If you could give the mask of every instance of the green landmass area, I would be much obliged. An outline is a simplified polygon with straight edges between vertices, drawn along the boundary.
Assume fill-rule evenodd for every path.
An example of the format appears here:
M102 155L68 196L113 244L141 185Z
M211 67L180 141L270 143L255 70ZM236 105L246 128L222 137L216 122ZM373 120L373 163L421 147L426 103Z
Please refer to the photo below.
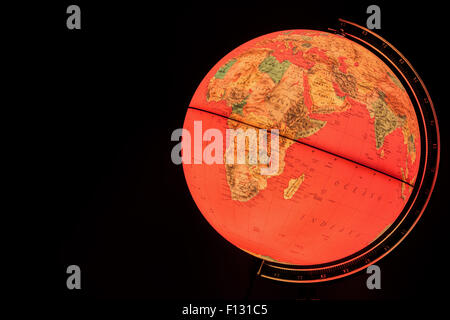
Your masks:
M414 142L414 137L411 133L408 138L408 152L412 153L413 151L415 154L416 150Z
M241 102L233 104L232 107L232 113L242 114L243 108L246 104L248 102L246 101L248 97L245 97Z
M386 136L391 133L397 128L398 124L398 118L395 114L388 106L384 100L384 93L380 93L380 98L374 102L372 106L374 111L375 121L375 128L376 148L378 149L382 147Z
M284 60L284 61L280 63L274 56L267 56L269 57L265 58L259 66L259 70L268 74L275 83L278 83L281 79L284 73L287 69L291 63L287 60Z
M229 61L223 66L218 70L214 77L219 79L223 79L225 76L227 72L231 67L237 60L236 59L232 59Z
M387 73L388 75L394 83L396 85L400 88L400 89L405 90L403 86L400 82L395 76L388 72Z

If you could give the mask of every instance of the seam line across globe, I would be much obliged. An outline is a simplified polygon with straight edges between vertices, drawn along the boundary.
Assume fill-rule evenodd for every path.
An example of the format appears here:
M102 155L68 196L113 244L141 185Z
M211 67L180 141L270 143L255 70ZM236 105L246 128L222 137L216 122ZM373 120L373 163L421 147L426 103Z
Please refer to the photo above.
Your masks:
M364 167L382 174L406 184L411 187L415 186L407 181L401 179L388 173L382 171L363 164L338 154L336 154L318 147L304 142L303 141L295 140L289 137L280 134L279 136L286 139L315 149L329 154L333 156L338 157L345 160ZM195 107L190 106L187 108L211 114L215 116L221 117L229 120L238 122L246 126L251 127L258 129L264 129L264 128L256 126L252 124L249 124L237 119L227 117L221 114L216 113Z

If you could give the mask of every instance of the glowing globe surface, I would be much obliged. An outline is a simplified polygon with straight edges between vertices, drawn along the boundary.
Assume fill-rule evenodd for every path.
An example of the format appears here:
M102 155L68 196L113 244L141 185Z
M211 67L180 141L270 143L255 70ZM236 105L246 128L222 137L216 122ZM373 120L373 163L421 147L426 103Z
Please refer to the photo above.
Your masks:
M297 265L311 265L331 262L348 256L366 247L386 230L400 214L410 195L418 171L420 156L420 135L415 111L406 91L392 70L374 54L358 44L340 36L320 31L304 30L293 30L268 34L245 43L228 54L213 67L200 84L191 101L185 120L184 129L194 132L194 121L201 121L203 132L210 128L220 129L225 140L227 129L265 128L279 130L279 169L272 175L261 175L262 164L205 164L184 163L183 168L190 191L200 211L215 230L234 245L263 259ZM209 143L203 141L203 148Z

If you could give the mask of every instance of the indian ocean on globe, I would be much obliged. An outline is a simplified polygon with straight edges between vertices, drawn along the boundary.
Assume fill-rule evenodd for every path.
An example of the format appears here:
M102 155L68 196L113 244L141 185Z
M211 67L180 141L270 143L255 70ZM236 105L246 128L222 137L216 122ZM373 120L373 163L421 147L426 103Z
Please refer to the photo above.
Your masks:
M214 229L228 241L245 251L263 259L280 263L300 265L317 265L342 259L364 248L380 236L397 218L408 200L418 172L421 146L418 123L413 106L405 89L395 75L382 60L362 46L341 36L320 31L304 30L291 30L268 34L245 43L228 54L213 67L200 84L191 101L183 127L194 133L194 121L202 121L202 129L217 128L226 136L226 129L250 128L279 129L279 170L271 175L261 175L260 164L183 164L185 177L192 196L201 212Z

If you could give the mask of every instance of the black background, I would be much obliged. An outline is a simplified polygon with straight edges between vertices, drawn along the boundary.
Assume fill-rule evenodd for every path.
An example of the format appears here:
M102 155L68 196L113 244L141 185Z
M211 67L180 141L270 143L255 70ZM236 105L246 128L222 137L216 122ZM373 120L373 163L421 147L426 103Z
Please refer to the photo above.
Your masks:
M46 7L45 27L38 31L37 49L42 55L42 77L47 85L45 105L41 109L49 124L44 130L54 154L50 166L56 177L54 202L58 211L55 221L60 244L57 293L66 301L94 300L98 298L159 299L182 302L208 299L331 300L438 299L443 297L440 290L447 282L444 258L447 253L448 211L445 204L448 176L448 118L446 60L445 13L438 3L426 2L414 6L411 2L376 2L381 8L382 29L376 31L401 51L420 74L431 94L440 124L442 148L438 180L430 202L422 218L406 240L378 263L382 271L382 290L366 289L367 274L362 272L340 280L313 285L286 284L255 277L258 260L228 243L206 222L190 196L181 167L171 163L170 152L175 143L170 141L171 131L182 126L188 104L199 83L213 65L232 49L255 37L278 30L335 27L339 17L365 26L367 16L366 9L372 2L275 1L271 3L217 2L190 4L117 1L61 1ZM78 264L82 271L82 290L67 291L65 282L67 265ZM82 30L66 30L66 9L69 4L79 4L82 12Z

